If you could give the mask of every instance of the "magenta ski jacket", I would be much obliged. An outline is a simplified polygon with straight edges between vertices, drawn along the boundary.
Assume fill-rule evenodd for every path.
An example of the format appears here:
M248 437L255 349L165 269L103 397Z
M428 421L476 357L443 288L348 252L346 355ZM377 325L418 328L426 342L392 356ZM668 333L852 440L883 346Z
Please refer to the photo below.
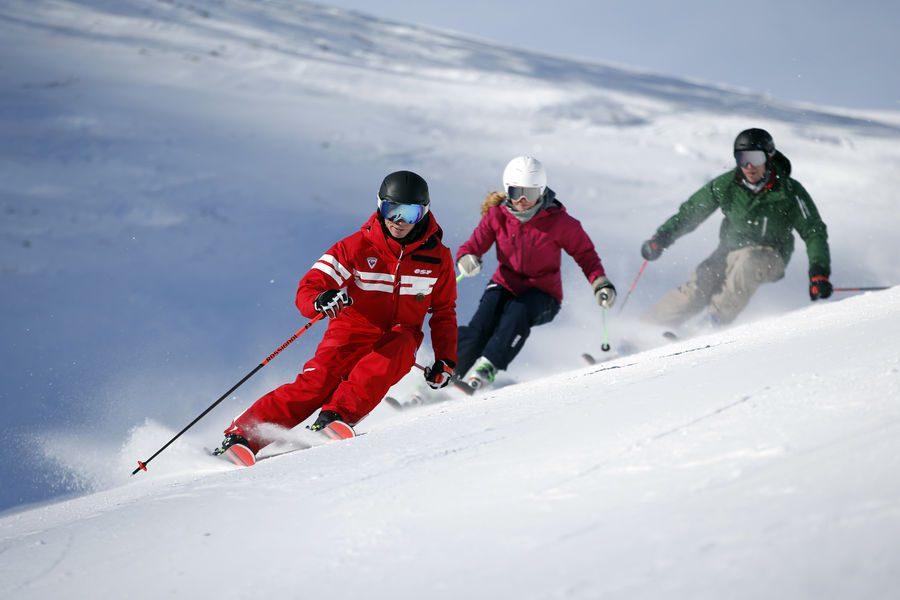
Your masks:
M499 265L491 279L517 296L530 288L537 288L553 296L561 303L563 296L561 273L561 251L565 250L576 261L590 283L605 273L602 263L591 240L578 220L569 215L560 202L553 200L528 221L522 223L503 205L492 207L483 217L470 237L459 249L456 255L457 262L463 255L471 254L481 257L495 244Z

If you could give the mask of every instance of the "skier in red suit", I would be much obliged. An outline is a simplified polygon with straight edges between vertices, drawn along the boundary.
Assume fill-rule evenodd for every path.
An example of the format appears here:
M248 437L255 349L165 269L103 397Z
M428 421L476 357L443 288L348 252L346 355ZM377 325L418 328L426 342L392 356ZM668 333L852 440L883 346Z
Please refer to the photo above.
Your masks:
M216 455L240 451L250 465L258 451L270 442L263 423L291 429L322 408L311 430L320 430L337 420L353 426L375 408L390 388L411 370L424 335L422 328L426 314L431 313L430 326L435 363L424 371L427 383L436 390L448 384L457 360L456 288L453 257L442 241L442 231L431 212L426 180L409 170L388 174L379 189L376 213L358 231L333 245L312 267L300 281L295 303L303 316L311 319L321 312L330 318L328 328L312 359L306 363L295 381L281 386L258 399L225 430L225 440Z

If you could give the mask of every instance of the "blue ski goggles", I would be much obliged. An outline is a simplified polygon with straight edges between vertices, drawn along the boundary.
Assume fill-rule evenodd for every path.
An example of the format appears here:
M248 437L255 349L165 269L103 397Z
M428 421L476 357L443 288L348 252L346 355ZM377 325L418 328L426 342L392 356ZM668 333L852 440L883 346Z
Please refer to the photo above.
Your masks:
M507 191L508 198L512 201L520 200L523 196L530 202L535 202L541 197L543 192L542 188L536 187L508 186Z
M767 159L766 152L759 150L744 150L735 152L735 159L738 167L744 168L750 165L757 167L765 164Z
M402 221L408 224L415 224L421 221L429 211L428 206L419 204L404 204L382 199L379 196L378 203L379 214L383 219L398 223Z

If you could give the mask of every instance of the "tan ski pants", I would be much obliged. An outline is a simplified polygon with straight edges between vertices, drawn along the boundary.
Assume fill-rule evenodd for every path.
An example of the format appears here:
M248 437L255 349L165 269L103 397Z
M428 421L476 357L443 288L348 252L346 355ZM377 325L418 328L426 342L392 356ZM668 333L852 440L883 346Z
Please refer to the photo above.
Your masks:
M776 281L784 277L786 263L776 251L768 247L754 246L731 251L717 251L697 267L688 281L664 295L642 318L646 321L667 326L677 326L706 307L711 318L723 325L732 322L746 306L752 296L762 283Z

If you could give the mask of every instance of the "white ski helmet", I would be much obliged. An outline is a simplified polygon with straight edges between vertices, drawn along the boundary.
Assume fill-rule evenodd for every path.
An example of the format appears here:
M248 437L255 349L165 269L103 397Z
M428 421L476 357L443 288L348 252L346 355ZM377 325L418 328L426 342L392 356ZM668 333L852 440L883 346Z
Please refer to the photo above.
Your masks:
M533 157L527 156L520 156L511 160L504 169L503 176L503 181L504 191L514 186L529 188L540 188L542 194L547 186L547 178L545 170L541 162Z

